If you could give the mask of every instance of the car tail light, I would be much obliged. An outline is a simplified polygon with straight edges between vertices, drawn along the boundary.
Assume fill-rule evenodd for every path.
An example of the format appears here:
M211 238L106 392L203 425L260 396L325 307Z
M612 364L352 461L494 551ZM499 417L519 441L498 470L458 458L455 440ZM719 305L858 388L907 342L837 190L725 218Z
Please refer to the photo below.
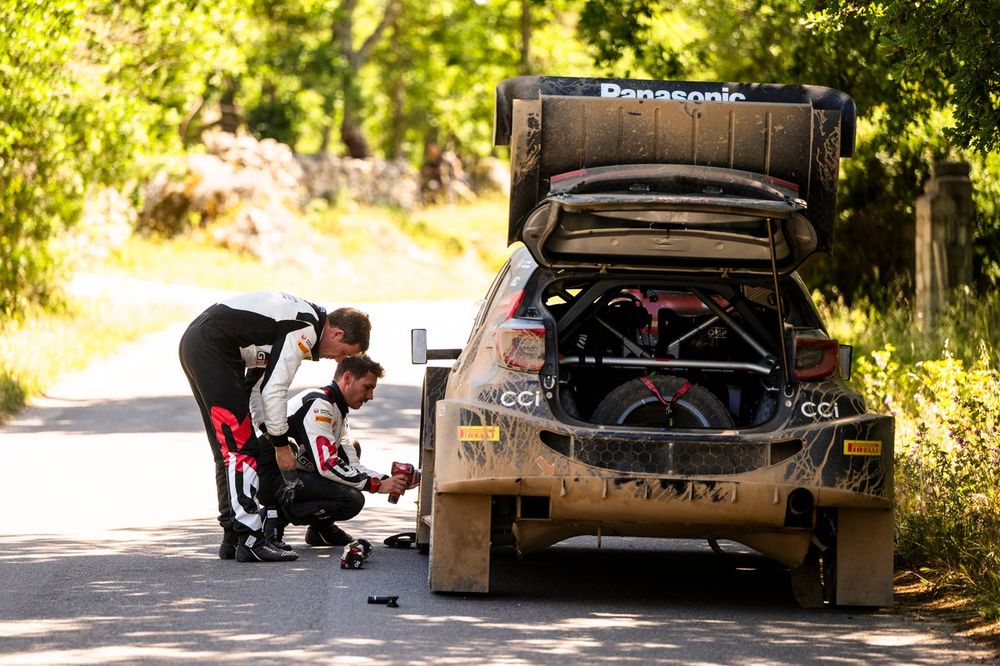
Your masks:
M805 381L821 379L832 375L838 368L840 362L839 341L830 339L806 337L796 337L795 346L795 378L800 381Z
M513 370L528 371L538 371L543 367L545 359L545 330L542 320L515 318L506 321L495 330L495 347L499 361L502 365Z

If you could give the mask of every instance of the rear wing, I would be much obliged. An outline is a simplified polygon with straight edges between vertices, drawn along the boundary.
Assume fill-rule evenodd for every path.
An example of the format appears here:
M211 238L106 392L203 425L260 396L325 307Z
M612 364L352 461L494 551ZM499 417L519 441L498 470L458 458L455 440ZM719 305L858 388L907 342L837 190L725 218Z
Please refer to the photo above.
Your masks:
M720 167L769 176L792 184L807 203L806 215L818 234L819 248L828 251L832 245L840 158L854 154L856 111L853 99L843 92L819 86L766 84L712 83L565 77L515 77L501 82L496 89L494 144L511 146L512 179L508 243L519 240L524 220L537 203L548 195L550 177L579 169L630 164L673 164Z

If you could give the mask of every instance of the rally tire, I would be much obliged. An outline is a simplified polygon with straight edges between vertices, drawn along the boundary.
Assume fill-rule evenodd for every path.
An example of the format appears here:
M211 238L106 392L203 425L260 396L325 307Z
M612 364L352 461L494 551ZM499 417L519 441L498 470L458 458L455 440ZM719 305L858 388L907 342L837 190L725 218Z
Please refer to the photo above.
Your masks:
M655 393L638 378L625 382L614 389L599 403L592 416L592 421L600 424L634 426L687 428L717 428L721 429L734 427L733 419L723 403L709 390L696 384L690 384L683 378L670 375L657 375L649 379L663 398L669 402L687 384L687 389L674 403L669 417L665 407Z

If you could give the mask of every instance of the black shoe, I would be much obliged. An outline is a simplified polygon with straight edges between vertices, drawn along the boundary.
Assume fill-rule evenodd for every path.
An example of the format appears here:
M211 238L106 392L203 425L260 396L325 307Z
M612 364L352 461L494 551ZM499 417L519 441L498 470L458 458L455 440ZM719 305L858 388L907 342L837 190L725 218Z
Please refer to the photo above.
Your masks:
M266 540L258 536L250 535L241 539L235 554L236 560L240 562L281 562L298 560L299 554L290 550L281 550Z
M238 535L234 532L228 530L224 532L224 536L218 552L219 558L225 560L230 560L235 559L238 542Z
M310 525L307 529L305 537L305 543L311 546L345 546L355 540L353 537L335 525L324 526L320 527Z
M291 551L292 547L283 541L284 530L288 523L280 517L278 511L273 509L266 510L262 529L265 539L278 548L287 551Z

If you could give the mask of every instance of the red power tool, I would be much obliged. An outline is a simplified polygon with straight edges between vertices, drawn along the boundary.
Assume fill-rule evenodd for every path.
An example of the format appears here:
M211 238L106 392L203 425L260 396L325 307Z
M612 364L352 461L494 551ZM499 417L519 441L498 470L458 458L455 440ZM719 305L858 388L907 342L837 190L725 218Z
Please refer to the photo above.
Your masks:
M414 472L414 465L407 463L393 462L391 468L391 476L405 475L407 479L407 486L413 480ZM388 499L390 503L395 504L398 502L400 495L396 493L390 493Z

